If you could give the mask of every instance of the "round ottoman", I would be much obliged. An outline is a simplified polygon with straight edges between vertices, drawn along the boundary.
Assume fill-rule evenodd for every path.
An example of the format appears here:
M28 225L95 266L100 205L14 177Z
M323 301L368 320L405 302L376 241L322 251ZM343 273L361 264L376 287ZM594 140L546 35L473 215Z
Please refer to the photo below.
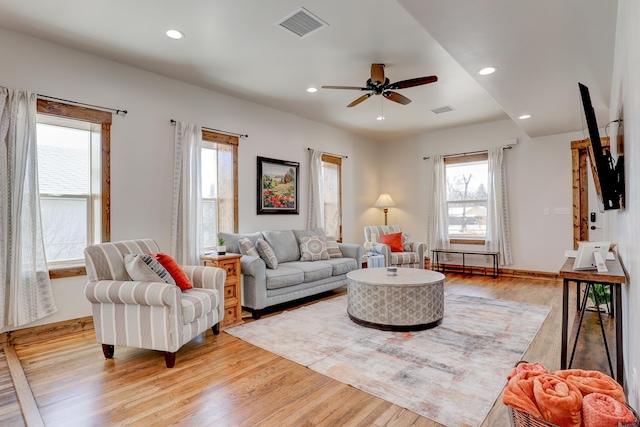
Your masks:
M444 275L435 271L418 269L398 268L396 276L388 276L385 268L374 268L351 271L346 275L349 281L348 290L348 314L353 321L363 326L386 330L403 331L423 330L437 326L441 321L444 315Z

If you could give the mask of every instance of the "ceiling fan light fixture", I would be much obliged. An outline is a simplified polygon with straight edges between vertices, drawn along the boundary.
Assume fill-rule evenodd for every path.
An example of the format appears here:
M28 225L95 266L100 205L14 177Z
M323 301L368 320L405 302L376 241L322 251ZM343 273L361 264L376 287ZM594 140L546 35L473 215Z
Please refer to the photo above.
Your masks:
M168 37L176 40L184 38L184 33L181 32L181 31L173 29L168 29L165 34L168 36Z
M385 117L383 116L378 116L376 119L376 120L381 121L385 120Z
M478 75L484 76L492 74L497 71L497 67L493 66L487 66L477 71Z

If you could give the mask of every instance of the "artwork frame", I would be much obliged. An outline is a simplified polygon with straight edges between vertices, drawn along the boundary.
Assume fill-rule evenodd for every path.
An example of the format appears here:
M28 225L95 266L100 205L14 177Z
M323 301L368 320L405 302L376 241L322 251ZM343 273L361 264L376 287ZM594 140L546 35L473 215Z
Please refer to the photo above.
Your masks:
M257 214L299 214L299 162L288 161L257 156Z

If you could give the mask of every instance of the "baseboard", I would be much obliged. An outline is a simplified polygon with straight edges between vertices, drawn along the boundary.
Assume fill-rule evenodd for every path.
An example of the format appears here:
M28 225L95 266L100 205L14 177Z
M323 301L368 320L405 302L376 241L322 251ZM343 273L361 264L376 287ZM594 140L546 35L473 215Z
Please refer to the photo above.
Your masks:
M94 329L93 319L92 315L80 318L72 319L64 321L11 331L5 332L0 334L0 349L10 345L18 345L27 344L39 341L47 340L83 331Z
M560 280L559 273L525 270L509 269L505 268L499 268L499 276L536 279L551 280ZM490 277L493 273L493 267L477 266L465 266L464 274L486 275ZM458 273L462 273L462 265L458 264L447 264L441 263L440 265L445 268L445 272Z

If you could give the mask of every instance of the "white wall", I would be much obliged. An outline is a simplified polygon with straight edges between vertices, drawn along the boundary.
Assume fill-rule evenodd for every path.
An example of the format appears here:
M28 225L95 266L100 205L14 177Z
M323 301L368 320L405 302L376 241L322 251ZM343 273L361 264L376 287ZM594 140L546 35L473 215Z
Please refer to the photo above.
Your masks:
M381 191L390 193L398 206L390 210L390 223L399 224L417 239L427 241L427 219L430 206L431 176L432 170L430 161L422 158L439 154L452 154L505 146L508 139L518 138L518 144L504 152L507 171L510 230L512 245L513 265L509 268L548 272L557 272L564 261L564 251L572 247L572 214L556 214L556 208L568 208L572 213L571 141L585 138L581 132L530 139L510 120L503 121L445 130L408 138L393 144L381 145L380 158L384 158L384 177L380 185ZM544 215L545 208L549 208L550 214Z
M375 143L325 125L133 68L8 31L0 29L0 85L76 101L128 110L127 117L113 116L111 151L111 237L113 241L141 237L155 238L163 250L169 250L171 215L174 128L169 119L186 121L209 127L249 134L249 138L240 140L239 155L239 232L251 232L264 229L306 228L309 160L308 147L348 156L343 163L343 232L345 241L363 243L362 228L366 220L365 212L378 192ZM300 215L256 215L256 155L300 162ZM83 295L85 276L52 281L59 312L30 326L90 315L90 307Z
M616 219L618 250L628 274L628 282L622 291L624 352L626 380L629 402L636 410L640 409L640 335L638 331L640 324L640 106L640 52L638 48L640 41L640 29L637 24L637 18L640 14L640 4L635 0L619 0L615 56L613 71L612 98L610 109L610 120L619 119L619 112L623 110L623 117L626 194L626 209L619 211Z

